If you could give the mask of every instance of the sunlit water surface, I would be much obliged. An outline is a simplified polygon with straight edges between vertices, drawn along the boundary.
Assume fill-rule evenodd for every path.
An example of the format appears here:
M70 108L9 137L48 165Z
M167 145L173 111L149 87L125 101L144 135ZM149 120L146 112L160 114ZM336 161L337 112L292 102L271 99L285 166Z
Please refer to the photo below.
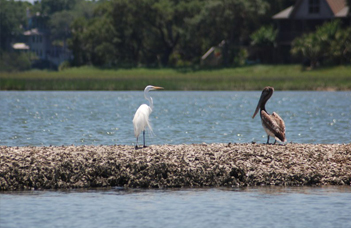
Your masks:
M169 190L121 190L117 189L103 190L66 191L42 191L6 193L0 193L0 221L1 227L13 228L26 227L143 227L157 228L170 227L208 228L219 227L248 227L252 228L267 227L350 228L351 224L350 214L351 210L351 187L342 187L305 188L301 187L291 188L269 187L235 189L191 189Z
M141 92L16 92L0 91L0 145L17 146L31 145L36 146L61 145L107 145L120 144L131 145L135 144L132 121L135 112L139 105L147 102ZM259 115L251 119L262 91L242 92L231 91L223 92L183 92L153 91L149 93L154 99L154 110L150 117L154 134L147 133L147 144L181 144L204 143L245 143L254 141L260 143L266 142L266 135L261 125ZM301 143L351 143L351 92L284 92L276 91L268 102L266 108L269 113L276 112L284 119L286 126L286 135L288 142Z
M112 189L65 191L44 191L4 192L0 193L0 227L12 228L25 227L176 227L312 227L324 228L334 227L351 228L351 186L339 187L279 188L275 187L249 188L226 188L162 190L134 190ZM14 92L0 91L0 145L14 146L81 145L109 145L118 144L135 145L132 122L133 116L139 105L145 102L142 92ZM155 135L147 134L147 144L226 143L230 142L245 143L254 141L260 143L266 142L266 136L258 117L251 119L261 93L260 91L246 92L174 92L161 91L149 93L154 97L154 110L150 117ZM282 92L276 91L267 104L268 112L277 112L285 121L288 142L303 143L351 143L351 92Z

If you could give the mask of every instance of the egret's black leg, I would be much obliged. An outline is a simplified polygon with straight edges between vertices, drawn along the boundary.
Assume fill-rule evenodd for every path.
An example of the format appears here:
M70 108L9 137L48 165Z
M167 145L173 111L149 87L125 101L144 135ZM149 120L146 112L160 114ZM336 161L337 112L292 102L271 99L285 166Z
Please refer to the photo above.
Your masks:
M143 132L143 147L145 148L146 147L145 142L145 129Z
M137 138L135 148L136 149L138 149L138 136Z
M270 137L271 136L267 135L267 143L265 144L269 144L269 141Z
M274 146L276 143L276 139L273 144Z

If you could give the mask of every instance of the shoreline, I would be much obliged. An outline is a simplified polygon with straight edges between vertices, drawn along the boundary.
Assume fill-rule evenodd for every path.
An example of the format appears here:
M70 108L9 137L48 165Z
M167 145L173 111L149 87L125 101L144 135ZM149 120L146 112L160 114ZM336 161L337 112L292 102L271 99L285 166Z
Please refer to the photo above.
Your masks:
M274 145L243 143L239 144L223 144L162 145L152 145L146 148L135 150L133 146L120 145L108 146L70 146L16 147L0 146L0 191L18 190L63 189L101 187L152 188L210 187L278 186L310 186L333 185L351 185L351 144L301 144L289 143L285 145Z
M351 82L349 79L351 76L351 65L346 65L327 67L323 67L312 70L306 70L300 65L293 64L283 65L273 65L259 64L249 66L237 67L200 69L195 69L191 67L179 68L135 68L103 69L89 66L74 68L70 68L63 71L57 71L36 70L20 72L0 72L0 90L38 91L84 91L88 90L101 91L139 91L144 89L146 85L151 84L162 86L168 91L249 91L256 90L261 91L264 85L270 85L281 91L351 91Z

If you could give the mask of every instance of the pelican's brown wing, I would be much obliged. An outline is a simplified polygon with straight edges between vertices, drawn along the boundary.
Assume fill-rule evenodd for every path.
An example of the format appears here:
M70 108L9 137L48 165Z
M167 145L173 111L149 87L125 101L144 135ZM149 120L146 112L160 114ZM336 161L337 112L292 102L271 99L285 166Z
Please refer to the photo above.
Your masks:
M285 124L283 120L277 113L273 112L271 116L275 119L276 122L279 127L280 132L283 132L285 135Z
M274 134L275 138L283 142L285 142L286 141L285 136L285 124L283 120L278 114L274 112L270 115L267 112L263 111L261 112L262 122L262 123L264 126L266 128L271 132Z

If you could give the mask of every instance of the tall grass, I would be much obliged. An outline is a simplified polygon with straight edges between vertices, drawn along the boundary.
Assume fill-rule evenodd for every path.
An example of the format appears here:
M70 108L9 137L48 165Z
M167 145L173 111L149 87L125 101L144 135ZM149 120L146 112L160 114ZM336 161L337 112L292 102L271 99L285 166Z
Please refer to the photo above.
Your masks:
M323 68L311 71L304 70L298 65L256 65L243 67L206 70L180 69L149 69L145 68L123 69L102 69L91 67L72 68L58 72L35 70L20 72L8 73L0 72L0 89L3 90L140 90L149 84L162 86L169 90L259 90L268 85L275 87L278 90L351 90L351 66L342 66Z

